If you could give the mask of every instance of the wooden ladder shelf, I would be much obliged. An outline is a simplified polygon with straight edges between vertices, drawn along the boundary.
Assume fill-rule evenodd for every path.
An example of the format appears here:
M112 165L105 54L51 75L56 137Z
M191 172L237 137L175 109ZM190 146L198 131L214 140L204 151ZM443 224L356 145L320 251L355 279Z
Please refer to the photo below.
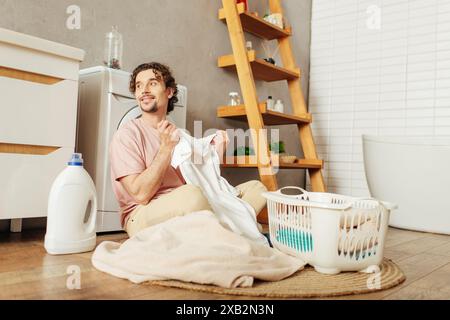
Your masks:
M325 193L326 189L322 175L323 161L318 159L311 129L312 117L308 112L301 86L301 73L294 59L290 39L292 33L291 29L282 29L275 25L267 22L261 18L246 11L243 3L236 4L236 0L222 0L223 8L219 10L219 19L227 24L233 54L219 57L217 67L235 70L238 76L244 103L240 106L220 106L217 111L217 117L226 118L248 122L253 143L258 148L257 156L226 158L223 167L258 168L261 181L271 192L278 189L276 175L273 169L274 164L270 160L270 154L266 135L256 134L267 125L297 125L299 137L305 159L299 159L294 163L279 163L278 168L299 169L307 169L310 177L312 191ZM268 110L265 103L259 103L255 83L255 79L269 82L276 81L287 81L293 113L292 115ZM246 49L244 31L266 40L277 40L283 67L277 66L256 57L255 51ZM270 9L271 13L283 13L281 0L269 0ZM267 222L267 211L258 215L258 221Z

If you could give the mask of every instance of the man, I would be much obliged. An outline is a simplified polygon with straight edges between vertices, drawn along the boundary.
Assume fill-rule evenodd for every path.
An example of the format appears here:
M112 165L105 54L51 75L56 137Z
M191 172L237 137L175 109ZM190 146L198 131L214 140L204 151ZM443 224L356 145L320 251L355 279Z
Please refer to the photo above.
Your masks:
M110 158L113 189L121 208L121 221L122 225L130 237L145 228L165 221L171 218L184 215L198 210L212 210L206 198L198 187L186 184L179 169L175 169L170 165L172 153L180 138L176 126L165 119L166 115L173 110L174 105L177 101L177 88L175 80L168 67L159 63L153 62L138 66L132 73L130 81L130 90L134 95L142 111L142 117L130 121L115 133L110 146ZM252 206L257 214L263 209L266 203L261 193L267 190L261 182L254 180L237 186L241 193L241 198ZM220 158L223 154L226 146L227 140L225 131L219 131L216 138L212 141L219 153Z

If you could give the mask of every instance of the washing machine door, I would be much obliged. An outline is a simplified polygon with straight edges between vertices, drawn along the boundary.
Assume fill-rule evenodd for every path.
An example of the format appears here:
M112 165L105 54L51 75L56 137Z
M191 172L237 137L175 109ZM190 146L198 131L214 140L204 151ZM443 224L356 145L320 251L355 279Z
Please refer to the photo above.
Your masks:
M112 188L112 182L110 170L109 155L109 146L114 135L117 130L129 121L138 117L141 115L141 111L135 99L130 98L110 93L108 100L108 111L109 118L104 151L97 156L103 156L98 163L102 165L97 169L101 174L100 179L101 183L97 183L98 203L98 207L99 211L114 212L120 211L119 206Z
M140 107L136 105L129 110L128 111L122 118L119 123L116 129L117 130L120 128L129 121L133 119L135 119L141 116L142 114Z

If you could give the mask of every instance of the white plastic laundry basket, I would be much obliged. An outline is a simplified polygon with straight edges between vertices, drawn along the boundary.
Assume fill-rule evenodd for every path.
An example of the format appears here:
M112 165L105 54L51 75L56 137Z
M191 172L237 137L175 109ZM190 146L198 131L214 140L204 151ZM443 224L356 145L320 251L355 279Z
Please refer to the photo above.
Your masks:
M309 192L297 187L286 187L274 192L264 192L263 195L267 200L269 218L270 238L273 246L283 252L300 258L314 267L317 272L328 274L334 274L344 271L374 272L374 266L379 266L383 260L384 243L389 220L390 211L396 208L395 205L369 198L357 198L330 193ZM286 189L298 189L304 193L297 195L287 195L280 192Z

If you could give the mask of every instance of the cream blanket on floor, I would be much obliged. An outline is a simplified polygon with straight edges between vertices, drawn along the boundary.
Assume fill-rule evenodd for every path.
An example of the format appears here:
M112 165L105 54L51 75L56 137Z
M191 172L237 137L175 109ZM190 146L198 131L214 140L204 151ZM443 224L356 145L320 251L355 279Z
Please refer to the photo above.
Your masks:
M248 239L224 228L211 211L199 211L181 217L177 217L160 224L144 229L122 244L109 241L105 241L98 245L92 257L92 264L99 270L121 278L128 279L135 283L139 283L151 280L177 280L205 284L211 284L227 288L244 287L252 286L255 278L267 281L277 281L287 277L304 267L305 263L297 258L289 256L267 246Z

